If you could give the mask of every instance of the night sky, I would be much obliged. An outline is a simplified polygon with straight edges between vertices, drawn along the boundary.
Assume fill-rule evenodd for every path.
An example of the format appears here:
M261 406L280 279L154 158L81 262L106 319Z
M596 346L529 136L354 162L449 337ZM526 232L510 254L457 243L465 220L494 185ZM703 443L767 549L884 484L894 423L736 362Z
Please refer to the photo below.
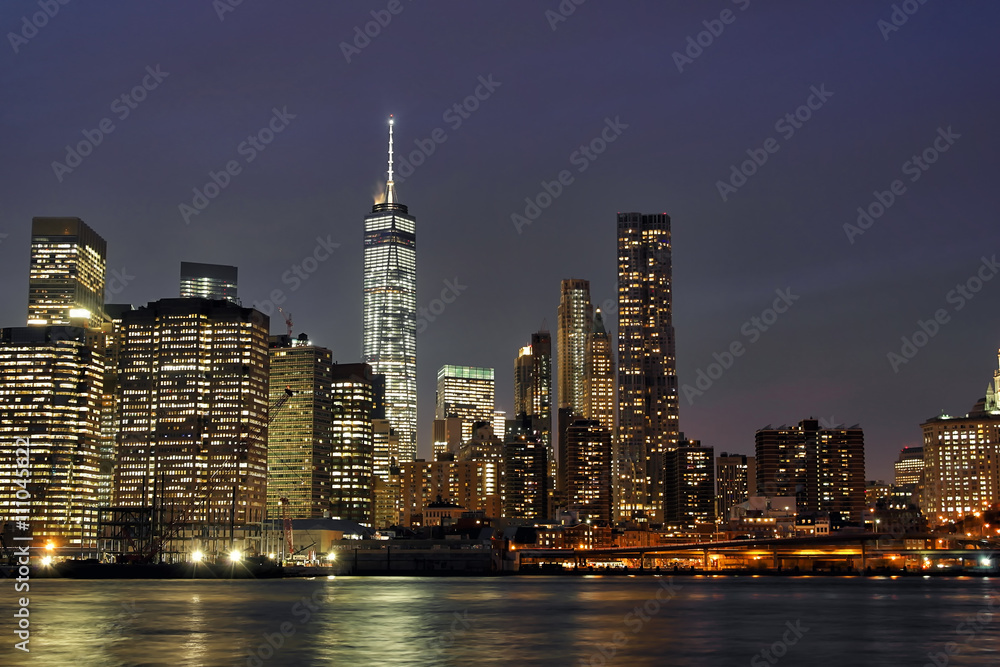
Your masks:
M460 293L418 336L420 454L429 455L436 370L444 363L496 367L498 407L511 411L514 354L545 321L555 337L560 279L589 278L595 306L616 296L615 216L620 210L671 215L679 383L689 385L736 341L746 350L700 395L681 395L681 429L719 451L753 453L755 429L814 416L866 429L868 477L888 479L899 447L920 442L920 422L938 413L966 413L991 379L1000 340L1000 279L987 280L970 299L950 290L1000 270L982 261L1000 253L995 214L1000 6L993 2L898 2L878 1L822 2L562 2L564 17L556 0L497 2L314 2L265 0L68 2L37 31L22 22L41 10L36 0L5 0L0 8L3 127L0 326L25 324L31 216L80 216L108 241L109 302L143 303L177 295L181 260L238 265L244 306L281 289L295 326L346 363L361 360L362 220L385 181L386 118L395 113L397 164L421 142L435 149L396 189L417 219L418 305L427 309L451 280ZM565 169L573 181L529 224L516 229L512 219ZM236 176L187 223L180 209L232 160ZM937 312L943 322L906 363L891 364L888 356ZM318 239L340 246L298 286L281 278L316 250ZM86 132L101 141L71 172L55 166ZM739 188L719 190L751 150L763 162ZM875 190L891 205L858 234L844 228L876 201ZM764 332L752 324L789 288L795 300ZM389 22L360 50L352 44L374 11ZM573 153L602 134L613 140L594 160ZM245 141L271 123L281 129L261 151ZM939 139L934 164L905 164ZM470 96L471 113L452 108Z

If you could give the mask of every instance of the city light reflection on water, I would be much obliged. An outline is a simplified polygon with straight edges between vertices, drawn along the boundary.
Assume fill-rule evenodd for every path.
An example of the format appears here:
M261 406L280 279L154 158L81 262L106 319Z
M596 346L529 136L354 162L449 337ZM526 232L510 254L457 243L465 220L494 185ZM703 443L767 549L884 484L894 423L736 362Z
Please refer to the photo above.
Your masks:
M1000 661L1000 586L996 580L974 579L770 577L719 578L601 577L413 578L339 577L335 579L244 581L108 581L36 580L31 582L31 655L17 654L9 640L0 649L0 665L143 666L170 665L263 667L267 665L458 665L473 664L552 665L723 665L746 664L772 645L783 651L782 665L924 665L954 641L960 650L949 657L948 665L992 665ZM800 628L801 638L784 648L780 644L793 627ZM9 597L3 598L0 611L8 619Z

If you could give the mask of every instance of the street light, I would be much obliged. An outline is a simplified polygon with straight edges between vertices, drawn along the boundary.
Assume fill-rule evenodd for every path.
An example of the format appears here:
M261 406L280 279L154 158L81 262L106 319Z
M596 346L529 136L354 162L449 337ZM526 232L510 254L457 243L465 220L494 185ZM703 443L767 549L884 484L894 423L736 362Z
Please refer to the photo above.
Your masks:
M203 551L197 550L192 553L192 561L197 563L202 561L204 556Z
M241 561L242 555L239 550L232 550L229 555L230 559L233 563L237 563Z

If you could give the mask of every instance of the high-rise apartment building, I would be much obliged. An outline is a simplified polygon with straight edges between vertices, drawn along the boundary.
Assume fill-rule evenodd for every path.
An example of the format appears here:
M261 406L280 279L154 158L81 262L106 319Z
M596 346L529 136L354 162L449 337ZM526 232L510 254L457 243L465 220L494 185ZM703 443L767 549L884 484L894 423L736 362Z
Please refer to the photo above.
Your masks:
M730 511L735 506L748 501L750 496L756 494L756 461L754 457L740 454L731 454L724 452L716 460L716 515L719 520L728 520Z
M552 434L552 371L551 334L544 329L533 334L529 345L521 348L515 360L515 406L513 418L519 420L524 415L530 418L540 440L548 448L547 461L550 478L545 491L550 495L554 493L557 473L557 462Z
M333 518L350 520L365 525L373 525L373 470L374 440L372 413L374 401L374 386L371 367L367 364L334 364L332 368L332 406L331 429L332 433L331 484L331 513Z
M614 355L610 338L605 328L601 311L596 309L593 326L588 334L586 347L584 377L583 414L585 419L598 421L614 435L615 429L615 382L616 378Z
M715 522L715 497L714 452L713 447L702 447L700 441L684 439L679 433L678 446L667 451L664 456L665 464L665 506L664 523L684 529L691 529L700 524L711 524Z
M4 481L0 491L3 522L24 519L28 521L35 544L50 542L59 547L84 550L95 547L98 505L101 480L100 461L105 371L105 358L101 332L77 327L57 326L32 326L0 329L0 439L4 444L5 454L0 462L0 476Z
M920 484L925 464L924 459L924 448L921 446L908 446L901 450L897 460L894 464L894 483L898 486Z
M106 241L78 217L35 217L32 221L32 230L29 275L28 325L67 325L84 321L89 328L100 328L104 320L104 297L106 274Z
M558 380L558 463L557 488L562 502L566 501L567 468L566 431L574 419L583 416L585 388L584 384L588 337L593 321L593 309L591 301L589 280L566 279L561 282L557 332Z
M467 442L472 436L473 424L478 421L493 422L495 407L495 388L494 369L451 365L445 365L440 368L437 375L436 419L445 419L456 416L462 420L462 441Z
M413 461L416 455L417 411L416 382L416 269L415 218L409 214L407 207L397 201L393 178L393 122L390 117L388 176L384 200L374 204L371 213L365 217L364 252L363 347L363 361L373 368L374 373L385 376L386 417L399 437L400 461Z
M467 510L488 512L484 490L484 473L485 463L478 461L461 461L447 460L430 462L422 460L401 464L401 524L406 525L414 525L417 515L422 515L428 505L439 500L453 503Z
M960 519L968 514L982 511L1000 501L1000 366L984 396L966 416L956 417L943 414L922 424L924 464L921 509L932 525Z
M644 516L654 519L662 518L664 502L664 453L678 444L679 412L674 330L672 322L672 252L670 218L665 214L618 213L617 222L618 246L618 400L617 476L618 486L617 514L621 518Z
M375 527L384 527L397 524L400 520L401 498L401 481L399 446L399 437L387 419L377 417L373 422L373 458L375 517Z
M578 513L581 521L607 523L612 520L612 435L610 429L597 420L574 419L566 430L565 454L567 459L565 499L568 510Z
M271 408L268 436L267 518L274 519L285 517L295 519L325 517L330 510L332 501L331 476L333 444L331 429L332 413L332 352L328 349L312 345L303 337L296 339L283 335L270 337L269 399Z
M857 523L861 521L865 503L865 466L863 430L858 426L847 428L840 426L825 428L815 419L805 419L796 426L767 427L756 432L757 495L772 497L795 496L798 511L839 512L844 519Z
M551 487L551 479L549 465L550 448L542 441L540 430L534 427L534 418L523 414L517 420L508 420L507 435L504 444L504 515L509 518L543 521L549 517L549 498Z
M233 266L188 262L181 262L180 275L180 297L198 297L210 299L221 299L236 302L238 289L238 267Z
M152 507L162 535L195 541L195 545L169 540L163 550L176 553L197 546L210 555L234 548L254 549L266 505L267 427L269 408L268 318L263 313L224 301L177 297L154 302L122 316L120 350L118 463L115 475L115 504L121 507Z

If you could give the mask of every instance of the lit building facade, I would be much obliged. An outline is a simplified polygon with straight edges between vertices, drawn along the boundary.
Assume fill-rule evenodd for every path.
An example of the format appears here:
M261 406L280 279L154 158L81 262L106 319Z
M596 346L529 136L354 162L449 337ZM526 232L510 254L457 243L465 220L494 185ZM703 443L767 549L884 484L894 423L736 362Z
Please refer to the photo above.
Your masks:
M721 521L728 521L731 508L735 506L748 501L750 496L756 494L756 459L751 456L723 452L716 460L716 516Z
M32 230L29 274L28 325L69 325L82 317L89 328L100 328L105 319L103 311L106 274L106 241L78 217L35 217L32 221Z
M267 518L274 519L285 517L295 519L325 517L330 510L333 499L331 478L333 443L331 429L333 409L332 392L332 352L328 349L311 345L309 341L283 336L270 336L269 404L271 408L268 441Z
M397 524L400 520L401 498L401 477L399 449L399 437L387 419L377 417L372 421L373 437L373 476L375 512L375 527L384 527Z
M373 477L374 439L372 413L374 398L374 387L371 367L366 364L333 364L331 429L333 446L331 460L331 518L350 520L371 527L373 520Z
M269 387L268 318L262 313L224 301L180 298L156 301L122 316L120 345L118 462L115 473L115 504L122 508L151 507L164 537L183 532L207 553L220 553L234 547L251 549L266 508L267 431ZM165 553L189 549L192 545L166 544Z
M714 451L712 447L702 447L700 441L684 439L680 436L678 446L665 452L665 523L683 528L693 528L699 524L715 524L715 468Z
M457 417L462 420L462 441L467 442L472 436L473 424L478 421L493 422L495 407L495 388L494 369L451 365L445 365L440 368L437 375L436 419L446 419L450 417Z
M769 497L795 497L798 511L837 512L846 520L860 524L865 505L865 464L863 431L859 426L823 428L816 419L805 419L796 426L767 427L756 432L757 495Z
M413 461L416 455L417 411L416 380L416 335L417 331L415 218L409 214L407 207L397 201L393 180L392 161L392 120L390 120L389 164L388 179L384 200L373 205L371 213L365 217L364 250L363 361L371 366L374 372L385 377L385 415L398 435L400 461Z
M924 448L919 446L905 447L901 450L898 458L894 465L894 483L899 486L908 485L918 485L922 480L922 476L924 468Z
M583 415L585 419L598 421L614 435L615 429L615 385L616 375L613 350L610 338L605 328L601 311L596 309L593 326L587 337L584 380Z
M509 518L543 521L549 517L549 499L551 487L551 479L549 465L550 448L542 441L540 431L532 427L533 417L523 416L520 420L509 420L506 439L504 443L504 515Z
M662 519L664 504L664 453L678 444L679 410L674 331L672 320L672 252L670 218L665 214L618 213L617 222L618 248L618 437L616 442L617 480L617 513L620 518L645 516L653 520Z
M187 262L181 262L180 275L180 294L181 298L192 297L198 297L210 299L220 299L237 302L238 282L238 267L233 266Z
M475 422L471 438L463 443L455 460L460 461L475 461L483 464L482 472L483 478L482 492L484 497L492 497L499 498L501 505L503 493L504 456L503 442L494 435L491 422Z
M415 515L422 515L427 507L434 502L441 501L449 502L472 511L488 511L485 501L484 484L484 471L485 463L477 461L459 461L447 460L430 462L421 460L401 464L401 524L412 525L415 521Z
M0 462L2 522L25 518L30 524L34 543L51 542L58 547L86 549L95 547L98 505L101 481L100 452L104 400L105 359L101 332L77 327L57 326L32 326L0 329L0 435L6 454Z
M610 429L597 420L577 419L572 421L566 432L566 445L565 450L567 458L566 501L568 510L578 513L580 521L608 523L612 520L612 437Z

